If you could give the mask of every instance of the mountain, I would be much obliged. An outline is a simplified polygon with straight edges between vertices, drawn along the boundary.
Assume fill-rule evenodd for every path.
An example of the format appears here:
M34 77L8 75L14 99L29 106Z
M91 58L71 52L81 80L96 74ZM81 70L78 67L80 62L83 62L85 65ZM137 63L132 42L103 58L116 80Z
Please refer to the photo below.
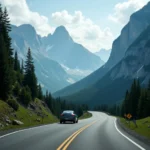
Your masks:
M91 74L85 78L76 83L65 88L53 94L55 96L65 96L75 94L75 93L80 91L91 86L100 80L105 76L106 76L109 71L124 57L125 53L128 48L136 39L150 24L150 2L140 10L131 15L129 23L123 28L119 37L113 42L111 54L107 62L102 67ZM103 84L105 84L104 81Z
M53 35L48 35L48 37L44 39L44 44L45 42L44 48L50 58L67 67L71 69L88 70L94 71L103 65L104 63L99 57L89 51L84 47L80 44L75 43L69 34L65 27L61 26L57 28L56 27L55 33L54 31Z
M28 48L30 47L31 48L34 60L36 72L38 79L38 80L44 88L44 90L48 89L52 92L54 92L63 88L83 78L88 75L103 64L103 61L97 56L90 52L81 45L78 44L73 41L66 29L62 26L58 27L55 31L54 34L50 34L46 37L42 37L36 33L35 28L28 24L23 24L25 25L17 26L19 27L12 25L12 30L10 34L10 35L12 39L12 47L18 52L19 58L25 60L26 53Z
M150 26L148 26L148 27L130 46L126 52L124 58L114 67L101 79L97 82L91 86L85 89L81 90L81 91L70 96L66 97L66 99L79 103L83 103L85 102L92 106L99 104L112 104L120 101L124 98L126 90L130 88L131 84L136 77L136 79L138 78L140 82L143 87L147 86L148 82L150 78L150 30Z
M111 50L102 49L99 51L94 53L101 58L104 62L107 62L110 56Z
M12 46L14 49L14 50L18 52L19 58L25 60L26 58L26 54L29 47L31 48L32 53L34 60L36 74L39 82L42 86L44 90L48 90L47 89L53 92L66 86L70 84L68 81L71 77L66 73L59 63L50 59L50 58L44 55L44 51L41 47L42 41L40 36L36 34L36 32L34 28L30 25L25 24L18 27L12 25L12 30L10 33L10 35L12 39Z

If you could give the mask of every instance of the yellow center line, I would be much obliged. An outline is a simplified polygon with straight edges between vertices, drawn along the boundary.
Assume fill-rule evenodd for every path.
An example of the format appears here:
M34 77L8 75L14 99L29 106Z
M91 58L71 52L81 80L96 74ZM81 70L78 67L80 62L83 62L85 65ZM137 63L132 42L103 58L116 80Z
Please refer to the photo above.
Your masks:
M57 149L57 150L61 150L62 147L64 147L63 150L66 150L71 143L81 132L98 121L97 121L92 122L92 123L81 128L72 134L70 137L67 138ZM64 145L66 146L64 147ZM67 143L67 142L69 142ZM65 145L66 144L66 145Z

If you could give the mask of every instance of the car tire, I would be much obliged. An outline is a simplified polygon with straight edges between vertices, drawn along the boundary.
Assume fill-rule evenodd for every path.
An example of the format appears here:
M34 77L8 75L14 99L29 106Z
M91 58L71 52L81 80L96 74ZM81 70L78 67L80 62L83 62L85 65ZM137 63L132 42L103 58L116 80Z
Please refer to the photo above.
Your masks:
M76 122L74 119L73 123L75 124Z
M60 124L62 124L62 121L60 121Z
M78 123L78 120L75 122Z

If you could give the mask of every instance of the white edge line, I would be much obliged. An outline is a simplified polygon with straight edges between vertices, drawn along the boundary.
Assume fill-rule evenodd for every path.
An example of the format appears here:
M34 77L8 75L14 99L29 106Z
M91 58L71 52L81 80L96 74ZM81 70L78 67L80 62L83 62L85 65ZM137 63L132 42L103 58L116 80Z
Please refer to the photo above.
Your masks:
M23 129L9 133L4 135L0 136L0 139L13 134L21 132L28 130L35 129L36 128L40 128L45 126L49 126L50 124L46 125L43 125L35 127L27 128L28 129Z
M118 119L115 119L114 122L116 130L124 137L129 141L139 148L139 149L143 150L147 150L132 140L121 132L118 128L116 124L116 120Z

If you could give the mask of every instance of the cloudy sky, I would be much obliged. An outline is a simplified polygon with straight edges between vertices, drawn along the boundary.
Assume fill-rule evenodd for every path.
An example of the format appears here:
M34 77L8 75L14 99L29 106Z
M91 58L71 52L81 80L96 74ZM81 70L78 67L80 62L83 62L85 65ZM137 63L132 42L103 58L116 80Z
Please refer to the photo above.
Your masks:
M37 33L41 35L41 36L45 36L50 33L53 33L57 27L61 25L65 26L74 40L75 41L81 44L87 48L92 52L99 51L101 48L110 49L112 45L113 40L119 35L122 28L129 20L131 14L136 11L143 7L150 0L103 0L105 1L99 0L93 0L95 1L89 0L0 0L0 3L7 7L10 17L12 24L17 25L25 24L30 24L35 27Z

